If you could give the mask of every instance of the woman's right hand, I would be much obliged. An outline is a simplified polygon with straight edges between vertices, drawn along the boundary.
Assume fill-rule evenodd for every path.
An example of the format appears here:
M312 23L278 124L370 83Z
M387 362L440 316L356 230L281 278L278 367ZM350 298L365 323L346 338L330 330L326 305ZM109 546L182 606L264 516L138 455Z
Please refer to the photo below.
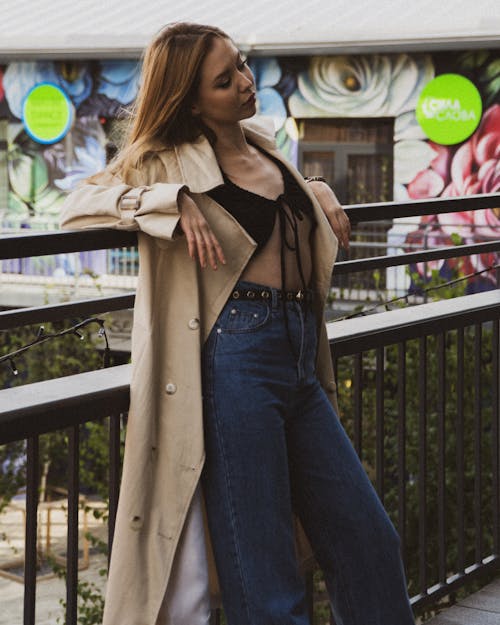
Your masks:
M218 241L206 220L194 201L187 192L181 191L178 202L181 215L179 222L179 226L186 236L189 254L192 259L198 258L202 268L206 267L208 261L211 267L215 270L217 269L217 262L227 264L221 247Z

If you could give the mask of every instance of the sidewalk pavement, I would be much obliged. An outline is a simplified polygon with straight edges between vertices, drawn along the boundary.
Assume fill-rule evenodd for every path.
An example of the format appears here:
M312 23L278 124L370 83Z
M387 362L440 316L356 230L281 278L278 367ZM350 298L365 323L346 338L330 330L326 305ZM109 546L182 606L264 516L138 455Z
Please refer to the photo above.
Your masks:
M24 544L24 507L22 503L14 502L0 514L0 625L23 625L24 585L22 575ZM49 574L37 580L35 625L64 625L64 610L60 603L60 599L65 599L66 591L64 580L51 576L49 568L44 566ZM66 550L67 515L65 508L65 501L61 501L50 511L50 528L47 527L47 510L39 511L39 545L45 554L48 537L52 553L63 557ZM99 576L99 569L106 568L107 562L106 556L95 552L90 546L87 568L79 570L79 580L85 580L93 583L104 593L105 577ZM107 537L107 525L100 520L95 519L92 513L87 513L87 530L104 541ZM84 514L80 510L80 550L83 557ZM18 580L7 578L2 574L2 570L19 576ZM102 507L101 503L91 503L92 507ZM19 564L14 567L7 566L15 561Z

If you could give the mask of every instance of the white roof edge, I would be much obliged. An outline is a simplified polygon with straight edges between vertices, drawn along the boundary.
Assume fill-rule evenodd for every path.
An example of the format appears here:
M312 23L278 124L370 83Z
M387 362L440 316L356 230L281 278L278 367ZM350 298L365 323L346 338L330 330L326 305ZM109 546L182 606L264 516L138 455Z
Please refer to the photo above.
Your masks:
M280 56L323 55L392 52L430 52L466 49L487 49L500 48L500 37L496 35L471 35L473 36L419 38L383 39L324 42L319 41L291 43L287 42L259 43L237 42L241 49L259 56L269 55ZM109 46L109 40L101 44L95 41L79 45L63 44L50 47L43 46L32 40L24 45L19 45L19 39L12 43L3 39L0 43L0 62L14 60L72 58L88 59L107 58L140 58L147 41L143 45Z

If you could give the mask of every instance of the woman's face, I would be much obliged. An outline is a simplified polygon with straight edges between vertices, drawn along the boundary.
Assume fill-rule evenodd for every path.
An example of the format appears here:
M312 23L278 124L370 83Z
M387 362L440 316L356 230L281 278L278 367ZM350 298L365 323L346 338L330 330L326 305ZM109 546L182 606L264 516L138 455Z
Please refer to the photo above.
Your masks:
M253 116L256 111L255 85L253 75L240 53L231 40L224 38L216 37L210 50L202 63L199 89L196 100L192 107L192 113L197 116L210 128L216 132L243 119Z

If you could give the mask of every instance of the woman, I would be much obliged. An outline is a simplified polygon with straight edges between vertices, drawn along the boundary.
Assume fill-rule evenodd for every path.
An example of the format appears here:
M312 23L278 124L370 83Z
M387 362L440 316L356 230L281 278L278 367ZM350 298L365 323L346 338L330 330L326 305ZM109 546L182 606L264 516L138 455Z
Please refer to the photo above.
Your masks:
M348 245L349 223L329 187L318 181L307 184L277 151L272 133L250 119L256 112L254 76L229 37L217 28L182 23L167 26L150 44L144 58L142 83L127 144L111 166L68 197L62 219L63 227L113 227L138 230L140 264L133 330L131 402L121 491L106 600L104 625L195 625L209 622L207 550L212 542L228 625L308 624L303 585L296 559L292 511L300 518L326 579L338 625L407 625L413 623L399 553L399 540L336 417L334 376L322 312L339 239ZM211 541L205 541L202 514L201 475Z

